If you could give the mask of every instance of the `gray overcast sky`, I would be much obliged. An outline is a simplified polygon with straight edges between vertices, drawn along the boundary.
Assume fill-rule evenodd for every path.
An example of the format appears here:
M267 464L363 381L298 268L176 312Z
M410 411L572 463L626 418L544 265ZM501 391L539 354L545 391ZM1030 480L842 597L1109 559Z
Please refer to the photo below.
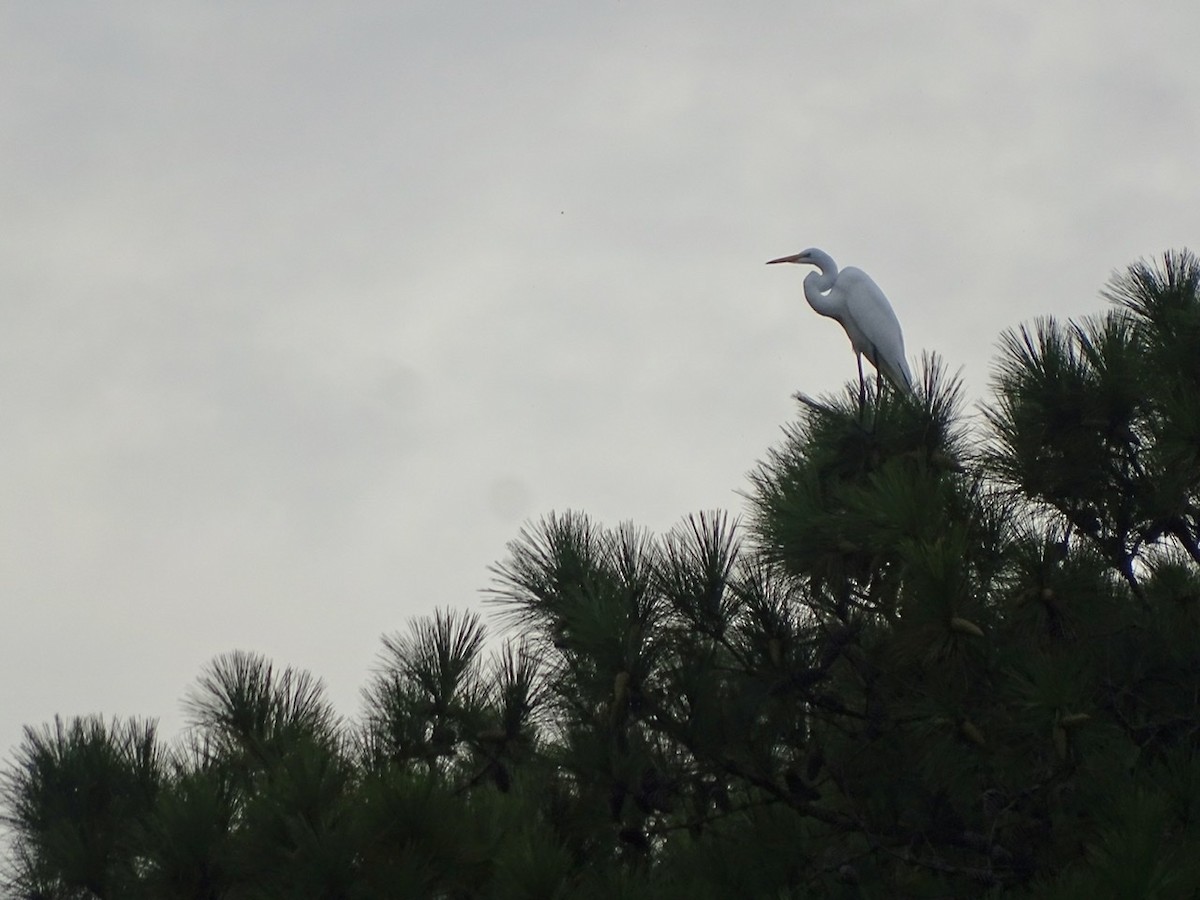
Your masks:
M1112 271L1140 257L1199 242L1200 3L1180 2L658 2L47 2L0 5L0 603L0 751L58 712L156 716L174 733L181 697L213 655L242 647L323 676L340 711L352 716L382 635L441 605L478 607L488 571L527 518L566 507L663 530L694 509L743 507L737 492L793 412L792 391L831 392L855 373L841 328L806 308L799 269L762 263L813 244L871 273L894 302L912 359L934 350L964 376L971 401L984 399L998 333L1038 314L1079 315L1103 308L1097 294Z

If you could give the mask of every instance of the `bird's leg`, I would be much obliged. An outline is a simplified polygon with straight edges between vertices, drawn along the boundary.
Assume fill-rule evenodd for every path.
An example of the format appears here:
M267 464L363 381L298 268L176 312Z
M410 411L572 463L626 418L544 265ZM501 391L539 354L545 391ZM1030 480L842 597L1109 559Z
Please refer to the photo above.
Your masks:
M860 419L864 411L866 398L865 393L865 383L862 365L862 358L861 354L856 354L858 372L860 388L859 395Z

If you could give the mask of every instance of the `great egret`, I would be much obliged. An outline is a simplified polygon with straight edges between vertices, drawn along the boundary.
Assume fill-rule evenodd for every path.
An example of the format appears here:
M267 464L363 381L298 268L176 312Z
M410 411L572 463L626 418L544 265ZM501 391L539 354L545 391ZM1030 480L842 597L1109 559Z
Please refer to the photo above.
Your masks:
M772 260L768 264L789 263L814 265L819 271L811 272L804 278L803 287L806 300L817 313L834 319L842 325L849 338L856 356L860 386L860 406L865 403L865 386L861 359L864 353L877 371L877 389L881 387L880 375L885 375L899 389L913 393L913 379L905 357L902 330L888 299L873 280L859 268L847 267L841 270L827 253L811 247L797 254Z

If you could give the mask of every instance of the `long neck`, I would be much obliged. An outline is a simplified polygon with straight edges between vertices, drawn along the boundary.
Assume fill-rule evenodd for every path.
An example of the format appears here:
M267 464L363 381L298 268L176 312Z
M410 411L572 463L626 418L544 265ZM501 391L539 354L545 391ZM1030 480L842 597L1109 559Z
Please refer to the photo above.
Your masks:
M836 317L835 304L825 295L833 286L838 274L838 267L830 256L820 251L809 251L809 260L819 271L811 272L804 278L803 287L806 300L815 311L822 315Z

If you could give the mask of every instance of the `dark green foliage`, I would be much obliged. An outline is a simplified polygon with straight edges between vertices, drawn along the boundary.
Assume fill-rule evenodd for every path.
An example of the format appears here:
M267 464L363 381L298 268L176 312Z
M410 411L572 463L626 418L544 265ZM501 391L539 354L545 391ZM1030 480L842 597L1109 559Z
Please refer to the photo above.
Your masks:
M694 514L660 537L628 525L607 529L578 513L551 515L523 530L495 569L490 604L517 636L493 649L478 615L440 611L385 639L358 725L339 721L314 678L244 653L217 658L186 701L193 725L180 748L165 750L149 727L80 719L28 732L4 783L4 804L15 847L7 869L14 895L25 897L603 898L1196 897L1200 880L1200 264L1182 252L1113 279L1108 313L1078 322L1043 320L1002 337L993 400L972 432L957 384L931 359L915 397L870 393L860 409L857 383L837 397L800 398L800 418L752 474L746 527L721 512Z
M165 784L142 830L144 851L149 864L145 872L145 883L151 896L165 898L215 898L224 897L238 878L233 830L240 794L232 766L208 747L192 745L177 751L169 764Z
M1200 263L1187 251L1165 255L1159 268L1141 262L1113 280L1106 294L1117 307L1103 316L1066 326L1050 319L1005 336L997 379L997 403L986 411L996 439L984 456L991 474L1090 541L1141 597L1144 591L1137 563L1146 548L1166 539L1200 563L1200 329Z
M235 652L217 658L200 678L198 686L187 698L185 706L195 726L215 743L220 752L232 758L240 758L243 766L252 767L268 764L288 752L301 740L328 743L336 739L337 717L323 695L323 686L307 672L289 669L277 674L270 662L257 655Z
M5 821L15 833L15 863L11 887L28 897L124 897L138 880L136 860L141 849L140 826L154 807L163 779L163 759L153 725L135 721L106 723L99 716L66 721L56 718L52 726L25 729L25 737L3 782Z

